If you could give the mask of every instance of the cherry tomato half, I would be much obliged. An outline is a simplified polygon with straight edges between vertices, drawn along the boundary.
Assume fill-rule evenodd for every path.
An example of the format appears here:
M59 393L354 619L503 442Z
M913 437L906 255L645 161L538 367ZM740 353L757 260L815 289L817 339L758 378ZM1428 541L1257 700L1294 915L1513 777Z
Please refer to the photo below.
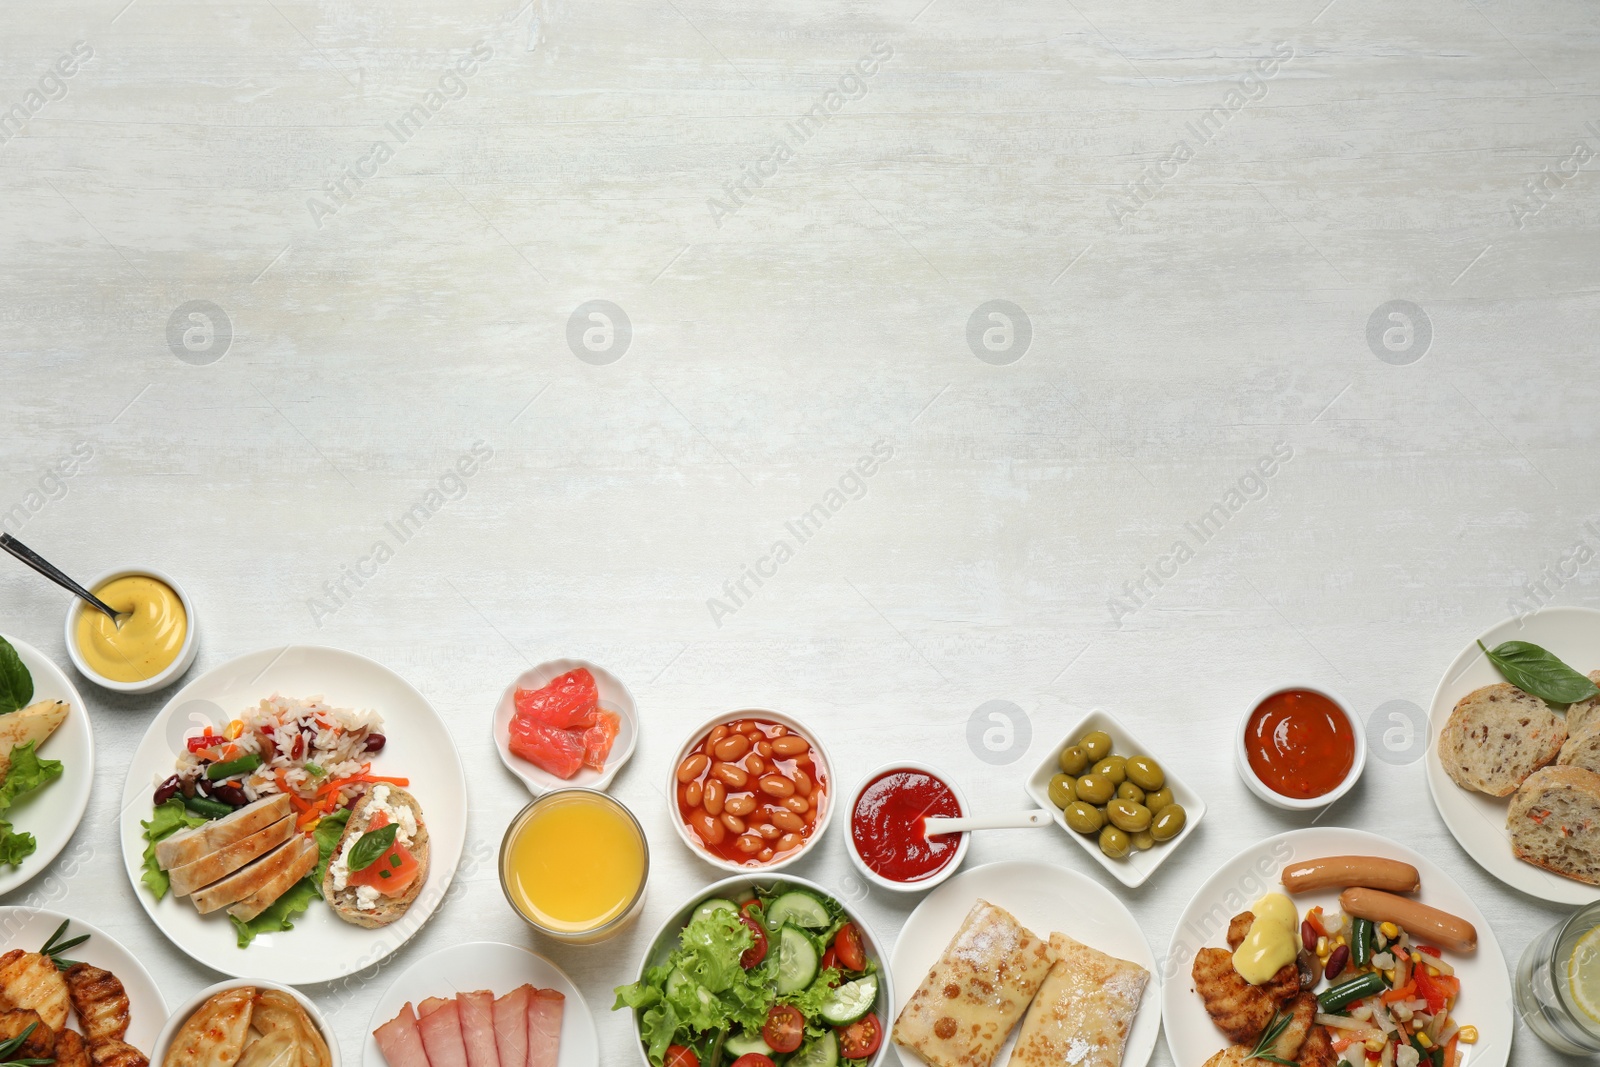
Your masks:
M825 970L838 967L837 955L833 947L830 945L821 958L820 969Z
M840 928L831 947L837 957L838 963L844 968L851 971L862 971L866 965L865 953L860 935L853 923L847 923Z
M741 955L740 960L742 968L747 969L755 968L766 956L768 951L768 940L765 930L759 923L747 916L741 915L740 921L751 933L754 940L753 946Z
M681 1045L670 1045L665 1054L663 1067L700 1067L698 1057L694 1051Z
M805 1017L794 1005L776 1004L769 1009L766 1023L762 1029L762 1036L767 1045L778 1053L792 1052L799 1048L805 1036Z
M881 1025L875 1014L870 1013L862 1018L837 1031L840 1045L840 1054L843 1058L853 1060L869 1058L877 1052L882 1043L883 1033Z
M758 899L751 899L743 904L740 909L741 914L758 922L762 922L762 905Z
M775 1067L774 1060L760 1053L748 1053L733 1061L731 1067Z

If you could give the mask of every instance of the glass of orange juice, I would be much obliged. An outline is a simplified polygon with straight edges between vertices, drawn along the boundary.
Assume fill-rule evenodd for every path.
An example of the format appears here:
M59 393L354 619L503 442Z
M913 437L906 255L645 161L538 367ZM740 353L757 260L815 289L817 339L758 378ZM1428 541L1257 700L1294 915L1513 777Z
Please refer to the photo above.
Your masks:
M587 788L566 788L548 792L528 804L509 824L500 851L500 881L511 906L536 930L558 940L579 944L600 942L620 931L642 908L648 872L648 848L644 831L629 809L605 793Z

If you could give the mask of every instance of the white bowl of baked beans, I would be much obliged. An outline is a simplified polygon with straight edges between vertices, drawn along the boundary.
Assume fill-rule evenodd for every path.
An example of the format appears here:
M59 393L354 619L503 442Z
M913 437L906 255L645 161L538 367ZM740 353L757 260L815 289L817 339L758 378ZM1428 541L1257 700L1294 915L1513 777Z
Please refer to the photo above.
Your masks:
M674 798L673 824L686 845L709 864L732 872L773 871L787 867L816 845L831 821L834 805L834 783L829 758L815 737L792 717L772 710L748 709L718 715L694 730L677 752L669 773L669 795Z

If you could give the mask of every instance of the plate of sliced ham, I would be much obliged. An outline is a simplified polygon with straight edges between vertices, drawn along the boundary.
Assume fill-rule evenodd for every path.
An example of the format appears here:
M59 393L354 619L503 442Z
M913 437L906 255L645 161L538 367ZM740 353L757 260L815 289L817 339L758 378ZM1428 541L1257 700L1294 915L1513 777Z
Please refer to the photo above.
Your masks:
M526 949L503 943L471 942L450 946L417 961L394 981L376 1006L364 1046L362 1067L595 1067L599 1062L598 1039L593 1017L577 986L553 963Z

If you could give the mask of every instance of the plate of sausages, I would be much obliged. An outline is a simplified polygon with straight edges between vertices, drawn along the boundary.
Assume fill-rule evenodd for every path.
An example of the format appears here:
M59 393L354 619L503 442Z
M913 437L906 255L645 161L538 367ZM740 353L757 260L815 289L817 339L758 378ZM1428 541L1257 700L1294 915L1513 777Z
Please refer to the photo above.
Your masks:
M1461 1067L1506 1067L1514 1031L1510 978L1503 954L1485 918L1463 889L1431 861L1404 846L1372 833L1339 827L1312 827L1268 838L1235 855L1203 884L1180 917L1162 967L1171 995L1164 998L1162 1022L1176 1067L1211 1067L1258 1062L1261 1051L1306 1066L1336 1063L1345 1047L1364 1041L1449 1046Z

